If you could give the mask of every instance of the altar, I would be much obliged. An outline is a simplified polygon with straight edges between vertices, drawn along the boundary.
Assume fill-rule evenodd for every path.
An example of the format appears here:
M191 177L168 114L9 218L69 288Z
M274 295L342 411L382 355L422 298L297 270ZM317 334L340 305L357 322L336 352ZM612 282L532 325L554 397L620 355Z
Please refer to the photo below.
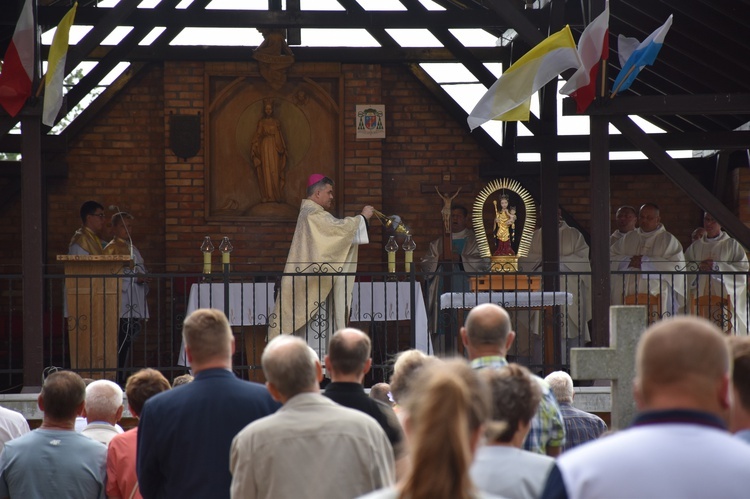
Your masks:
M494 303L506 309L527 308L539 308L572 305L573 301L573 293L558 291L543 292L539 291L491 291L487 292L447 293L441 294L441 309L469 309L484 303Z
M467 292L445 293L441 295L440 300L441 309L456 309L460 310L469 309L484 303L494 303L509 311L518 310L540 310L548 313L555 307L565 307L573 305L573 293L558 291L489 291L487 292ZM546 354L544 360L547 365L554 365L559 346L554 340L553 320L550 318L544 322L543 340Z
M418 282L414 286L414 304L411 299L411 282L355 282L349 322L378 322L411 320L414 312L413 325L415 336L415 348L429 354L433 353L428 330L426 309L421 287ZM268 324L268 318L274 311L274 282L264 283L229 283L228 312L227 316L231 326L255 326ZM225 283L196 283L191 286L185 316L200 308L216 308L223 311L225 304ZM188 366L184 351L184 345L181 344L177 365Z

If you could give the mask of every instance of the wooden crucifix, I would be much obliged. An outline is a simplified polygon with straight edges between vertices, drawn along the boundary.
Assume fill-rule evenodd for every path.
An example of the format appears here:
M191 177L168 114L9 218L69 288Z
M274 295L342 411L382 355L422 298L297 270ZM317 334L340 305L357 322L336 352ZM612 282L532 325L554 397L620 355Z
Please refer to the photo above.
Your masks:
M453 184L450 172L445 172L442 176L443 181L440 185L430 184L421 184L421 192L425 194L430 193L437 192L443 202L443 206L441 210L441 216L443 228L442 233L442 254L439 261L453 261L452 248L451 215L453 199L462 191L465 193L471 193L472 189L472 184Z

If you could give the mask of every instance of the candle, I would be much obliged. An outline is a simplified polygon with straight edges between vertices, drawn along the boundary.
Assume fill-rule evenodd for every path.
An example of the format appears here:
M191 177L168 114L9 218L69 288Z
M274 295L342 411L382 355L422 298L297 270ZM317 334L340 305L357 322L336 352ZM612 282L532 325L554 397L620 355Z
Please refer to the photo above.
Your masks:
M226 253L222 253L222 264L229 264L230 262L230 253L228 252L224 252Z
M396 264L396 260L395 256L396 256L395 252L388 252L388 272L392 272L391 273L395 272Z
M204 252L203 267L203 273L206 274L210 274L211 272L211 253L207 252Z
M413 251L407 251L409 250L405 251L405 271L409 273L411 269L411 265L413 261Z

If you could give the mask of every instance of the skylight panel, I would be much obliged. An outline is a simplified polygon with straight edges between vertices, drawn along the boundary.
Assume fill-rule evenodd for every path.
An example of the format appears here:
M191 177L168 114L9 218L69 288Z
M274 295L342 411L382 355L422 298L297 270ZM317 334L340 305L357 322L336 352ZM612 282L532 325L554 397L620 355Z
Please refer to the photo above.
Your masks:
M301 29L301 46L320 47L380 47L380 44L364 29Z
M491 47L496 46L496 42L497 38L486 31L482 29L457 29L448 30L465 46L468 47Z
M499 78L502 73L503 67L502 63L496 62L494 63L484 63L485 68L489 70L496 78Z
M442 11L446 10L445 8L439 5L433 1L431 0L419 0L424 7L428 10L435 11Z
M365 10L372 11L403 11L407 10L405 6L398 0L356 0Z
M132 26L116 26L113 30L101 43L101 45L109 46L110 45L118 45L123 38L134 29Z
M454 84L459 83L467 84L468 83L478 83L478 81L470 71L462 63L421 63L420 65L432 78L436 82L442 85L448 83Z
M144 46L149 46L167 29L164 27L154 27L139 43L139 45Z
M268 0L212 0L206 7L206 9L217 10L259 10L264 11L268 10Z
M94 27L90 25L72 25L69 34L69 45L75 45ZM57 28L55 27L41 34L41 43L44 45L51 45L55 33Z
M244 46L255 47L260 45L263 41L262 35L254 28L212 28L192 27L183 29L172 41L169 45L178 46Z
M300 10L336 11L345 11L344 7L336 0L301 0L300 5Z
M99 83L100 86L108 86L114 82L130 65L130 63L124 61L117 64Z
M425 29L386 29L387 33L395 39L397 43L403 47L441 47L443 46L432 33Z

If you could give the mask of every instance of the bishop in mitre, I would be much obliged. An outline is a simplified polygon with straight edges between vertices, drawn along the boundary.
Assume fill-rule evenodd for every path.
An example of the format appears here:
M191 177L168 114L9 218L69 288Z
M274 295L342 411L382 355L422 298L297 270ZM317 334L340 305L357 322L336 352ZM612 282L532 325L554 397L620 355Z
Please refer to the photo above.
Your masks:
M704 216L704 226L706 233L692 243L684 253L689 268L711 273L689 275L689 291L693 299L702 296L716 296L729 299L732 305L731 321L733 334L748 335L747 279L746 275L750 267L745 250L738 242L726 233L712 215L706 212Z
M322 360L327 350L328 339L337 330L345 327L351 306L355 272L357 267L358 246L369 242L367 232L368 222L373 214L373 206L365 206L360 215L338 219L328 212L333 203L333 180L321 174L313 174L308 178L307 198L302 201L296 226L281 282L281 290L276 301L273 314L269 319L269 340L280 334L293 334L305 339Z

